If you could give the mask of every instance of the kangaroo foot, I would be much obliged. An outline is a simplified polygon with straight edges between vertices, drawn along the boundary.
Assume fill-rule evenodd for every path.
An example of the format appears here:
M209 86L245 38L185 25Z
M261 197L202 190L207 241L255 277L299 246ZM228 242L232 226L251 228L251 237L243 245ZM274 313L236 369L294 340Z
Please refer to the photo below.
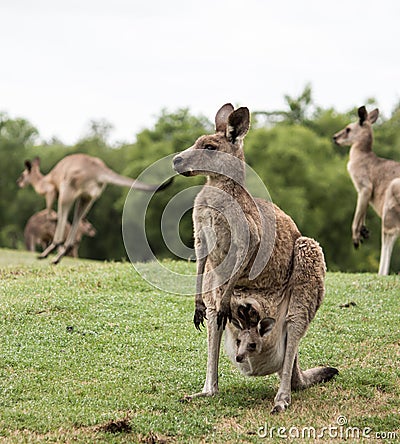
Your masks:
M39 255L38 254L38 259L42 259L47 258L49 254L55 250L59 245L60 244L56 244L52 243Z
M180 402L190 402L192 399L200 397L208 397L216 395L218 392L218 390L212 390L210 391L204 391L192 394L193 395L185 395L182 399L181 397Z
M291 399L290 393L287 394L283 393L278 393L275 398L274 402L274 406L272 410L271 409L271 414L276 414L285 411L288 406L290 405Z
M61 260L72 248L72 246L68 246L62 245L59 249L59 251L55 258L51 261L54 265L58 264Z

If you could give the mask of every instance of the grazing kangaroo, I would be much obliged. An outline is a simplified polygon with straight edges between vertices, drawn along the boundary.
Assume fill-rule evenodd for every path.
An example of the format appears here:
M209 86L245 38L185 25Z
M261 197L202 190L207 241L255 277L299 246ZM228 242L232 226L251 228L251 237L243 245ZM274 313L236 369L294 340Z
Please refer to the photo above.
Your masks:
M316 287L310 284L309 270L325 268L322 253L316 254L300 247L304 240L292 219L271 202L253 198L245 188L245 170L243 140L250 126L249 109L242 107L235 110L230 103L220 108L215 117L216 134L200 136L193 146L175 156L173 162L176 171L185 176L206 175L207 182L195 200L193 212L194 233L197 264L196 292L194 322L197 329L207 320L208 342L208 354L206 379L202 392L186 397L211 396L218 392L218 363L222 333L228 320L234 320L235 312L231 307L233 293L262 294L264 299L282 298L282 307L287 306L284 331L280 337L286 338L280 370L281 382L274 402L273 413L283 411L290 403L290 390L293 373L297 368L297 354L298 346L323 297L323 275L312 280ZM323 369L321 378L315 377L312 382L328 380L338 373L336 369ZM277 325L283 323L280 317Z
M376 122L380 111L376 109L368 113L364 105L358 109L358 121L350 124L345 128L337 133L333 137L334 142L340 146L351 146L347 168L358 194L356 208L352 224L352 238L354 246L358 247L363 238L367 238L369 234L364 221L369 203L381 219L381 252L379 270L379 275L388 275L391 256L394 244L400 233L400 162L378 157L372 150L373 138L372 124Z
M27 250L35 252L37 244L41 246L42 250L45 250L51 243L54 237L57 223L57 213L51 209L50 218L47 209L45 209L31 216L28 220L24 230L24 237ZM66 255L77 258L80 243L84 235L91 237L96 236L96 231L92 224L86 219L82 219L79 224L74 244L71 250ZM70 231L71 227L70 223L67 221L63 239L65 241Z
M54 201L58 196L57 226L52 242L38 257L45 258L59 246L59 251L53 261L54 264L58 263L67 252L73 247L80 220L85 217L93 204L102 194L107 184L130 187L144 191L152 192L159 191L167 187L172 182L169 181L161 185L148 185L127 177L121 176L106 166L104 162L98 158L82 154L73 154L62 158L46 176L40 172L40 159L36 157L33 161L25 160L25 169L17 181L18 185L22 188L31 184L37 193L45 196L47 209L50 214ZM72 225L68 236L63 245L63 238L68 215L74 203L76 201Z

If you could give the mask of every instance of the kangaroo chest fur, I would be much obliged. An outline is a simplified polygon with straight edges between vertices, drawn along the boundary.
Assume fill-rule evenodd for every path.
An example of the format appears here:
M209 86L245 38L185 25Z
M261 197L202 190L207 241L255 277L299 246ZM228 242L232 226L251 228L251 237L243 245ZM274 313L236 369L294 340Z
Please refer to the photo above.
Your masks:
M234 186L229 192L223 189L212 186L206 185L202 191L197 195L193 212L193 218L195 239L198 243L205 242L207 252L208 260L214 269L219 265L227 258L228 254L237 254L252 255L256 244L259 240L259 235L260 227L256 217L248 210L251 205L250 199L247 195L243 195L243 189L236 195ZM242 256L241 260L246 259Z
M237 285L252 288L263 288L279 292L284 288L289 278L294 244L300 233L291 218L273 204L260 199L254 199L246 194L243 198L243 191L239 197L232 193L228 193L220 189L206 185L196 198L193 213L195 243L198 247L202 242L207 244L207 269L215 269L227 258L228 253L234 255L241 261L246 261L247 265L239 277Z

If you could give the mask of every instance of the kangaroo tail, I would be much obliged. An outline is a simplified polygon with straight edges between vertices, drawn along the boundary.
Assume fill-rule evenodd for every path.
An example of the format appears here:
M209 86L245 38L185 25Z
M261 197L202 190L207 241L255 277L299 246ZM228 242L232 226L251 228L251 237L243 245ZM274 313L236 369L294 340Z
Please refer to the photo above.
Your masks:
M162 190L166 188L171 184L173 180L172 178L162 184L158 185L154 185L146 184L135 179L120 175L109 169L101 176L101 180L105 183L121 186L131 187L138 190L150 192L157 192Z
M296 356L293 368L291 384L291 388L294 390L299 390L304 389L312 385L329 381L335 376L339 374L339 372L336 368L332 367L317 367L309 369L302 371L299 366L298 361L298 357Z

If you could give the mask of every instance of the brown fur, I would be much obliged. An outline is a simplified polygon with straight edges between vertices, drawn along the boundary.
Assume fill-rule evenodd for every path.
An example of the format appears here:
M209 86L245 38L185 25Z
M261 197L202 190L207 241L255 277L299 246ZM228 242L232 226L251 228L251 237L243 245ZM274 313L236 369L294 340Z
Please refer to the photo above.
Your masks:
M99 198L107 184L130 187L140 190L152 192L161 190L168 186L170 181L160 186L148 185L127 177L122 176L109 169L101 159L83 154L73 154L62 158L46 176L40 172L40 161L38 157L32 161L25 161L25 169L17 181L18 185L22 188L31 184L37 193L45 196L47 209L50 214L54 201L58 197L57 225L53 240L38 258L45 258L59 246L59 251L52 263L58 263L62 258L74 245L79 223L88 213L95 200ZM72 225L68 236L63 243L63 238L69 212L76 201Z
M44 250L50 245L53 239L57 223L57 213L52 210L49 217L48 211L45 209L31 216L28 220L24 230L24 237L27 250L32 251L36 251L36 246L40 246ZM96 236L96 231L92 224L85 219L80 221L76 236L75 242L71 250L67 254L67 256L78 258L79 257L78 252L81 240L84 235L91 237ZM64 240L66 239L72 226L67 222L64 234Z
M335 143L341 146L351 146L349 162L347 168L358 194L357 203L352 225L352 234L353 244L357 248L364 238L368 238L368 231L365 226L365 220L368 204L372 207L382 220L381 239L381 255L379 269L380 276L389 274L390 259L395 241L400 233L400 163L395 161L378 157L372 150L373 140L372 124L377 120L379 113L378 108L368 113L363 105L358 111L359 121L350 124L333 136Z
M177 172L186 176L202 174L207 176L207 183L196 198L193 213L194 232L197 261L197 278L194 323L198 329L207 318L208 334L208 356L206 380L202 392L190 396L209 396L218 392L218 361L222 332L228 320L232 319L231 301L234 293L257 294L263 299L282 297L287 305L286 340L280 387L275 399L274 412L283 411L290 402L290 385L299 342L322 299L323 292L318 284L315 289L313 280L306 282L306 270L294 265L302 257L299 250L296 258L296 243L301 235L292 219L272 203L259 199L254 199L245 188L245 177L243 141L250 125L248 108L240 108L234 111L232 104L226 104L218 111L215 120L217 133L200 137L195 144L174 158L174 167ZM316 269L324 267L324 261L317 257ZM306 256L305 261L314 262L313 256Z

